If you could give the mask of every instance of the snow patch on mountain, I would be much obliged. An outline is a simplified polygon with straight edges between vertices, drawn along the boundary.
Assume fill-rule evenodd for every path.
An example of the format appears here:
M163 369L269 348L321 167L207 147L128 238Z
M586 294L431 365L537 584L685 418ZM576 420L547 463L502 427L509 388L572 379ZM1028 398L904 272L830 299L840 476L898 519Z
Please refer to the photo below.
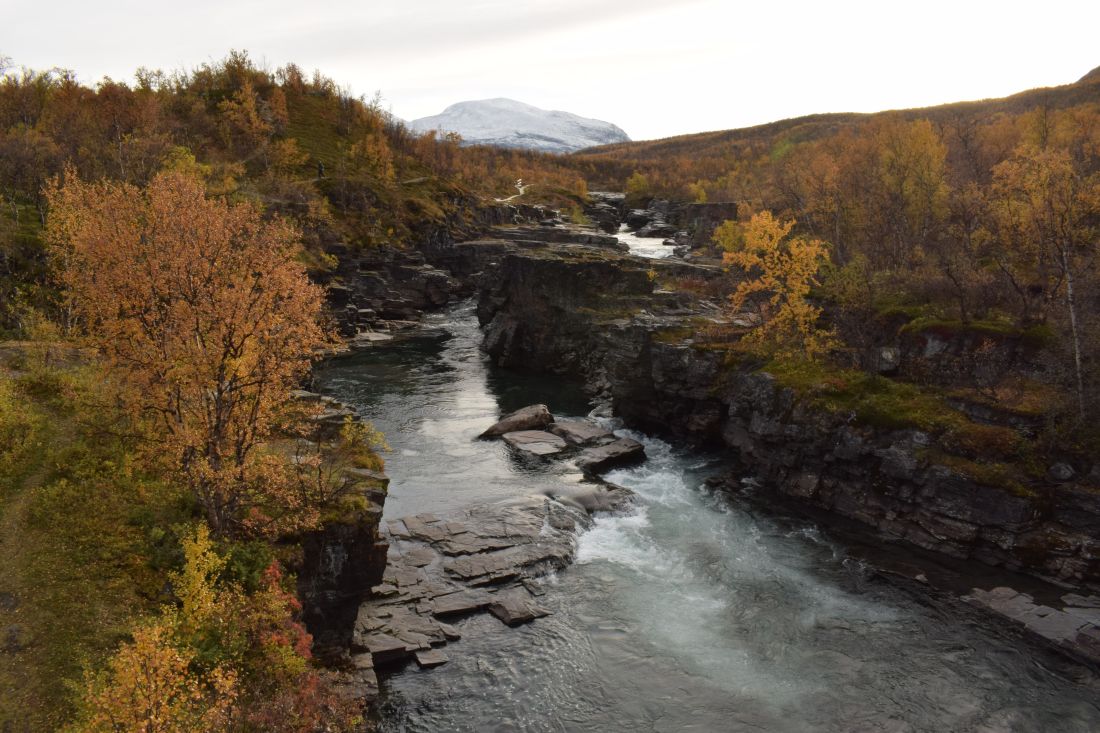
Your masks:
M631 141L626 133L615 125L604 121L581 117L568 112L544 110L521 102L504 98L460 102L447 107L441 114L414 120L409 123L410 128L421 133L434 130L459 133L465 145L491 145L499 147L532 149L547 152L566 153L598 145Z

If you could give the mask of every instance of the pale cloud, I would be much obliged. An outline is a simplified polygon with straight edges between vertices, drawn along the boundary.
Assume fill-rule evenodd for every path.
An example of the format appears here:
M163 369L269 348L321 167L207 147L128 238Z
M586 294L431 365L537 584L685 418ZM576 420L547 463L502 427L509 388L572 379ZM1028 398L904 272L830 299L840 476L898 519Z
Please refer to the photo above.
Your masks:
M4 10L0 34L0 53L33 68L59 65L74 69L86 82L109 76L128 80L136 67L187 68L222 57L230 48L247 49L255 59L276 66L292 60L307 69L317 68L360 94L380 90L395 113L407 119L429 115L458 100L502 96L613 121L637 139L753 124L814 112L879 110L1002 95L1032 87L1070 82L1100 63L1093 37L1100 18L1100 3L931 1L923 3L791 0L766 3L713 0L512 0L339 1L309 4L279 0L228 2L197 0L189 3L121 2L90 3L64 0L48 3L20 3Z

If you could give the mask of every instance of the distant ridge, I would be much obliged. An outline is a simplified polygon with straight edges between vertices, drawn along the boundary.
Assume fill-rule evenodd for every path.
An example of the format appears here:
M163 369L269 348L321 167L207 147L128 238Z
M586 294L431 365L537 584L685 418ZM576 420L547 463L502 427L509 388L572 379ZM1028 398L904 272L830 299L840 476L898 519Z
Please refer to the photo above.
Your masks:
M1078 80L1077 84L1095 82L1100 81L1100 65L1086 74Z
M633 164L645 161L666 161L673 156L686 155L698 159L726 154L730 144L754 142L769 145L780 139L796 142L808 141L835 134L840 130L883 115L895 115L907 120L928 119L934 122L945 122L957 119L986 119L1002 113L1017 114L1038 106L1059 109L1090 102L1100 102L1100 66L1073 83L1027 90L1006 97L949 103L928 107L893 110L871 113L820 113L775 121L749 127L691 133L659 139L612 144L585 151L581 155L612 159L628 160Z
M579 116L568 112L544 110L512 99L495 98L482 100L460 102L447 107L441 114L417 119L409 123L413 131L424 132L435 130L458 133L463 139L463 145L488 145L507 148L519 148L558 153L567 153L594 146L631 141L626 132L612 123Z

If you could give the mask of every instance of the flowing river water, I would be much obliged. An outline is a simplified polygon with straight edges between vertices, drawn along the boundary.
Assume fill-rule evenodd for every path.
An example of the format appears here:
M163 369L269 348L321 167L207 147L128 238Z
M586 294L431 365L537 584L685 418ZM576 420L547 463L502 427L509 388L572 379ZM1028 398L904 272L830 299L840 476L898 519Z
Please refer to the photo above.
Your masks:
M701 480L719 467L715 458L632 433L647 445L647 463L606 477L638 493L637 509L621 516L601 516L580 539L577 562L550 579L539 602L553 614L513 630L486 614L458 622L464 638L446 647L451 662L430 672L410 665L384 677L379 730L436 733L448 731L840 731L1100 731L1100 687L1094 675L1023 641L1004 638L983 622L950 613L875 578L845 547L805 520L761 513L737 500L705 491ZM558 415L585 415L591 407L576 385L543 376L518 375L493 368L479 350L481 335L468 303L428 318L426 327L413 335L331 362L318 372L318 387L353 406L385 433L393 450L386 459L392 487L385 511L389 519L425 511L441 514L466 505L563 488L580 477L566 462L535 465L515 459L504 444L473 439L504 412L543 401Z

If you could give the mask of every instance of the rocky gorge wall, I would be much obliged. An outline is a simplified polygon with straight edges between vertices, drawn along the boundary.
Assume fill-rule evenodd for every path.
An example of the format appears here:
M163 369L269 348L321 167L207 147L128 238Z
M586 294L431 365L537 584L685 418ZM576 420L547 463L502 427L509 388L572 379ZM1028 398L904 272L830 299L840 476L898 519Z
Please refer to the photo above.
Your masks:
M380 534L380 525L389 485L389 478L380 471L350 466L341 470L342 480L347 482L348 500L342 509L323 519L318 528L287 540L300 546L301 550L296 569L297 595L302 605L303 620L315 641L315 650L325 652L346 647L359 605L370 595L370 589L380 583L386 567L389 545ZM342 427L346 418L358 419L354 411L329 397L299 390L293 397L304 403L319 403L320 411L314 417L318 431L327 439L335 435Z
M718 315L681 294L660 290L656 283L668 275L715 276L715 272L684 263L644 260L614 252L551 244L525 249L488 239L449 246L446 257L477 286L487 352L501 365L518 369L572 374L584 379L592 392L604 397L629 426L728 449L740 464L740 475L756 477L766 490L868 525L887 537L958 558L968 558L1069 583L1100 584L1100 492L1085 481L1054 481L1027 488L981 483L953 468L939 437L923 432L860 425L853 415L816 409L757 365L730 365L723 347L697 342L699 328Z

